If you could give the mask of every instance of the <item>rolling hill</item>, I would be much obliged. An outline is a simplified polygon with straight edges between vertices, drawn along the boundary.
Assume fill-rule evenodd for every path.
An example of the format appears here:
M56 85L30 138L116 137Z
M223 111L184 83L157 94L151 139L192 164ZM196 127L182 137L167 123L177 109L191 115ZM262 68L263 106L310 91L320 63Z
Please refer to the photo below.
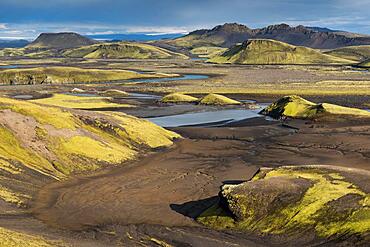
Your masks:
M324 54L316 50L310 48L290 45L279 41L264 39L259 39L255 40L249 40L239 45L234 46L223 53L215 56L208 60L209 62L218 63L247 64L338 64L353 63L353 61L348 60Z
M313 28L309 28L301 26L292 27L286 24L271 25L260 29L252 29L240 24L234 23L225 23L227 24L217 26L212 29L204 29L195 31L179 38L167 41L158 41L161 42L180 47L193 48L203 46L213 46L230 47L238 43L243 42L248 39L273 39L295 45L321 49L332 49L346 46L363 45L370 44L370 36L350 33L349 32L335 31L325 29Z
M80 47L81 48L70 49L63 52L63 56L77 58L91 58L96 59L101 58L122 59L126 58L130 59L155 59L178 58L187 58L186 56L179 53L172 52L168 50L150 45L146 44L137 43L129 42L120 42L118 43L106 43Z
M47 48L62 49L78 47L83 46L99 43L96 41L88 38L76 33L66 32L62 33L43 33L38 36L38 38L28 45L26 46L28 49L41 48Z
M360 62L370 59L370 45L365 45L361 46L352 46L335 49L330 51L326 52L325 53L330 55Z

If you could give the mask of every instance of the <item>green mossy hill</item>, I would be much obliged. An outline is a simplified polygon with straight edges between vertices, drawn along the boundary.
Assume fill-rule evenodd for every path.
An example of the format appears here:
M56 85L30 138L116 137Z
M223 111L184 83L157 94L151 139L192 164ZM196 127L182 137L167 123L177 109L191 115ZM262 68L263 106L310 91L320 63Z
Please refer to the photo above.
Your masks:
M227 49L227 48L208 46L201 46L203 47L198 47L191 50L190 53L199 57L204 58L210 58L214 56L218 55L226 51Z
M216 63L245 64L349 64L354 62L352 61L324 54L319 51L310 48L290 45L279 41L264 39L257 40L249 40L239 45L234 46L223 53L219 55L215 56L208 60L209 62Z
M211 93L203 97L199 102L200 104L211 105L236 105L241 104L241 102L234 100L222 95L216 94Z
M204 212L198 217L197 221L207 226L218 229L224 229L228 228L243 231L253 231L265 235L277 236L280 241L284 238L302 241L302 234L315 236L312 238L308 236L307 240L327 238L340 238L345 235L349 242L354 235L356 244L366 242L365 238L370 230L370 196L366 182L370 177L369 171L351 169L351 170L330 166L310 166L298 167L284 167L273 169L263 169L251 180L238 185L223 185L220 194L220 202Z
M166 95L159 101L162 103L194 103L199 101L199 99L195 97L179 93L172 93L167 95Z
M278 119L282 117L287 117L303 119L312 119L329 116L337 115L356 117L370 117L370 112L364 110L353 108L345 107L327 103L317 104L304 99L295 95L290 96L286 96L281 98L264 109L259 113Z
M102 92L99 92L100 95L107 97L111 97L116 98L125 97L129 95L129 93L127 93L127 92L115 89L109 89Z
M120 70L89 69L85 69L73 67L63 67L59 66L57 67L46 67L32 68L10 69L0 71L0 84L53 84L76 83L86 83L104 81L110 81L132 79L136 78L163 77L167 75L159 74L140 74L132 71Z
M63 53L63 56L67 57L78 58L102 59L106 58L115 59L160 59L177 58L181 58L185 59L187 58L184 54L177 53L161 48L146 44L123 42L118 43L109 43L99 44L72 49L68 50Z
M365 45L361 46L352 46L335 49L330 51L324 53L326 54L338 57L349 60L360 62L370 59L370 45Z
M94 170L104 166L119 165L126 161L134 159L142 152L157 148L166 147L173 144L173 139L180 136L164 129L148 121L121 113L80 111L63 108L49 106L6 98L0 98L0 200L19 205L24 205L32 195L32 191L41 185L43 181L63 179L72 173ZM31 182L34 186L30 187Z

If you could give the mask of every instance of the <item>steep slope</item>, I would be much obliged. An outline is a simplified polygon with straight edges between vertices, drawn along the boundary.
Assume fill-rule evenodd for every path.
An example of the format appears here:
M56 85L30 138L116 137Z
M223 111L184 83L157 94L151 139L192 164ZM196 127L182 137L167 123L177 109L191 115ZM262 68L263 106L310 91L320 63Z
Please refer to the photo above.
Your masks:
M79 48L73 49L69 49L62 54L67 57L82 58L92 58L96 59L100 58L123 59L123 58L132 59L155 59L178 58L187 58L186 56L178 53L172 52L168 50L150 45L138 43L121 42L119 43L111 43L97 44L89 46L84 46Z
M291 241L296 245L309 246L316 242L320 243L324 239L330 239L331 244L339 241L344 246L365 246L369 239L370 223L369 218L370 192L366 183L370 175L368 171L356 169L344 169L340 167L315 165L317 166L285 166L273 169L269 168L263 168L249 181L239 184L222 186L219 195L220 202L207 210L197 218L198 222L217 229L232 229L241 231L254 232L268 237L277 246L286 245L286 241Z
M104 112L99 113L94 112L70 110L33 103L5 98L0 98L0 200L21 206L30 199L34 191L47 181L64 179L72 173L94 170L104 166L118 165L125 161L134 159L142 152L161 147L166 147L172 144L172 139L180 136L155 125L148 121L139 119L122 113Z
M170 43L177 46L186 47L215 46L229 47L237 43L242 42L252 37L253 37L253 30L243 25L235 23L225 23L227 24L217 26L209 30L205 29L192 32L187 35L173 40L168 43Z
M34 49L35 48L52 48L61 49L77 47L95 44L98 42L96 41L88 38L76 33L66 32L62 32L64 33L43 33L38 36L38 38L28 45L26 47L30 49L30 48Z
M344 63L351 63L351 61L323 54L320 52L310 48L293 46L282 42L272 40L260 39L258 40L249 40L240 45L237 45L229 49L223 53L215 56L208 60L209 62L218 63L252 64L321 64Z
M330 55L360 62L370 59L370 45L364 45L362 46L352 46L340 48L326 52L324 53Z
M244 42L248 39L272 39L288 43L294 45L304 46L321 49L332 49L346 46L363 45L370 44L370 36L364 35L357 35L346 32L335 32L324 29L312 28L307 28L303 26L292 27L286 24L273 25L259 29L251 29L243 25L235 23L226 23L226 24L218 26L212 29L205 29L192 32L185 36L169 41L163 41L175 46L193 48L203 46L213 46L230 47L238 43Z

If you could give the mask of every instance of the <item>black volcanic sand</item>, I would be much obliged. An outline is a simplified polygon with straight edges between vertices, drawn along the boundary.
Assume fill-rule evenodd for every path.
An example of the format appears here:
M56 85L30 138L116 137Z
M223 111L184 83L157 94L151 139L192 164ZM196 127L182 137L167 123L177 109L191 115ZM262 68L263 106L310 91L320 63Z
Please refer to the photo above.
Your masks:
M126 166L102 171L93 175L77 176L66 181L49 184L42 188L34 199L31 209L32 214L38 219L50 226L66 230L81 231L79 236L83 239L88 238L93 230L95 240L107 243L122 243L129 246L137 246L140 242L155 246L155 242L159 240L174 246L270 246L269 238L251 234L232 232L220 232L200 226L193 219L216 201L220 185L227 183L238 183L248 180L257 172L259 167L277 167L283 165L331 165L370 170L370 121L314 122L295 120L288 121L283 126L280 122L270 123L257 118L249 121L242 121L231 127L210 128L204 127L184 127L171 129L185 136L171 148L152 154ZM324 243L319 238L316 243ZM327 244L335 246L335 241Z
M0 202L0 208L5 208L9 211L14 210L14 214L0 215L0 226L5 228L43 236L52 239L60 239L75 246L159 246L165 243L177 246L271 246L272 242L267 236L226 231L222 232L206 228L193 221L200 213L218 200L217 196L220 186L225 183L238 183L248 180L258 171L259 167L276 167L284 165L330 165L370 170L370 120L365 121L349 120L311 122L307 121L291 120L284 123L265 121L262 117L241 121L217 128L204 126L175 128L171 129L185 136L171 148L148 154L138 161L86 175L77 175L64 182L38 184L34 191L41 187L29 208L22 210L11 208ZM113 88L133 92L148 91L157 84L143 84L123 87L116 85L100 85L94 86L68 85L62 86L56 85L4 86L2 92L12 94L30 94L36 97L47 97L53 92L68 92L74 87L103 90ZM169 115L210 109L209 107L190 105L158 105L152 100L116 100L118 102L135 104L137 108L121 110L127 113L141 117ZM361 106L369 101L369 96L338 95L306 97L318 102L322 101L350 106ZM260 102L273 102L278 96L235 94L231 97L237 99L254 99ZM167 87L176 86L181 82L171 82ZM337 246L337 242L330 242L325 245ZM34 93L45 89L49 93ZM322 240L318 239L314 244L323 244ZM178 69L167 69L175 73ZM193 70L184 66L184 70Z

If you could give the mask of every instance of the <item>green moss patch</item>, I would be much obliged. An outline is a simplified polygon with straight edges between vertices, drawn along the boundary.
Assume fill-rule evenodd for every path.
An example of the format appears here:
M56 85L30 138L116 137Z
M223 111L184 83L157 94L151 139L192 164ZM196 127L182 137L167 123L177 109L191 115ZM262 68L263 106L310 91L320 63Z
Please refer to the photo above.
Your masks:
M178 93L172 93L167 95L166 95L159 101L162 103L194 103L199 101L199 99L195 97L193 97L189 95Z
M310 119L317 118L325 116L334 115L348 115L360 117L370 117L370 112L364 110L353 108L345 107L327 103L317 104L304 99L295 95L283 97L276 101L260 112L262 114L270 116L274 118L280 118L285 116L293 118Z
M221 202L207 210L197 218L198 222L217 229L224 229L228 228L246 231L255 231L260 233L277 235L286 234L290 235L299 234L308 230L323 238L356 235L361 239L370 231L370 195L363 190L340 170L336 170L333 166L329 169L317 167L284 167L262 171L262 175L257 174L255 179L238 185L224 185L221 190L220 197ZM367 172L358 171L361 176L366 176Z
M247 41L242 44L232 47L223 53L215 56L208 60L209 62L218 63L252 64L345 64L354 63L354 61L321 53L320 51L305 47L295 46L280 41L265 39L255 39Z
M200 104L211 105L237 105L241 104L241 102L234 100L222 95L218 94L209 94L205 96L199 101Z

